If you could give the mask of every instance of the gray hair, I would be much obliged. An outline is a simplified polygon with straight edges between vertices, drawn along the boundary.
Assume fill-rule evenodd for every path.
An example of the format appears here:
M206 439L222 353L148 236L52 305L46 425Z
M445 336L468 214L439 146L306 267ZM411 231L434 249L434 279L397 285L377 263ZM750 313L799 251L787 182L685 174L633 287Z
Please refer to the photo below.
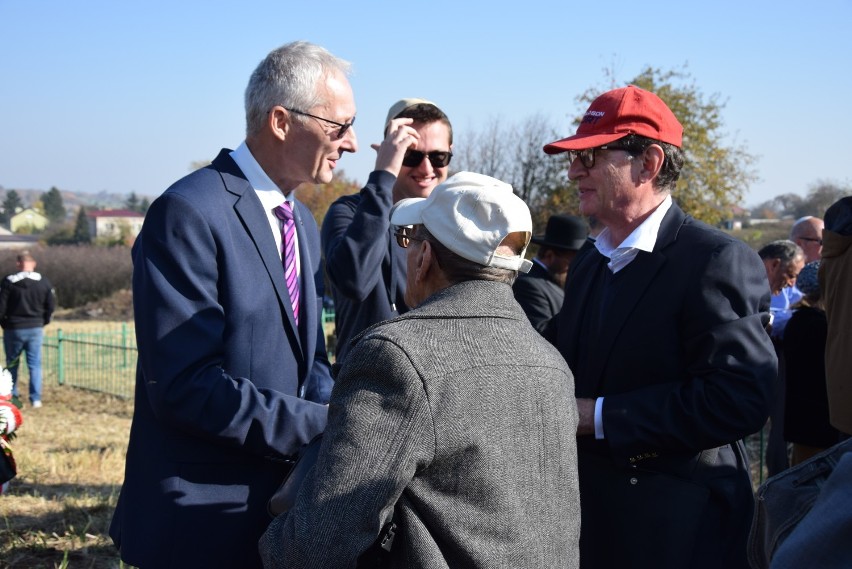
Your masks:
M777 240L766 245L757 252L762 260L773 259L779 259L785 266L800 259L804 261L804 252L797 244L789 240Z
M319 80L331 73L337 72L348 76L351 67L350 63L334 56L323 47L304 41L298 41L283 45L270 53L259 64L252 74L245 92L246 132L247 137L262 131L268 112L276 105L304 111L329 102L322 99L318 93ZM307 120L303 117L296 115L297 120Z
M416 225L415 237L427 241L431 244L438 264L447 279L453 284L473 280L480 280L505 283L509 285L513 284L517 276L518 272L514 270L485 266L464 258L454 252L441 243L437 238L432 235L424 225ZM519 254L519 250L513 248L513 254Z

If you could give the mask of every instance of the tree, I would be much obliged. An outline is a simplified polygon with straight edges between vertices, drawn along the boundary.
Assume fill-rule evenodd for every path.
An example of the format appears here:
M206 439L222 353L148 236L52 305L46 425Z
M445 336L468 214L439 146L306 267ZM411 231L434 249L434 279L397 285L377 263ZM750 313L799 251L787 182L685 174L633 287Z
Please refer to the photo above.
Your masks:
M15 215L18 209L23 207L21 199L18 193L14 190L9 190L6 194L6 196L2 204L3 221L8 224L11 219L11 217Z
M796 218L808 215L814 216L822 218L829 207L843 197L852 194L852 188L839 186L832 182L824 180L818 180L810 189L806 198L802 201L801 206L796 213Z
M313 214L318 226L320 226L330 205L338 198L344 195L356 193L360 191L360 187L357 182L347 179L343 170L337 173L332 181L326 184L317 184L313 185L303 184L296 189L298 199L308 207Z
M51 223L60 222L65 219L66 209L64 205L62 196L59 190L55 186L50 188L50 190L42 195L42 204L45 215L50 221Z
M672 196L684 211L714 226L729 217L733 208L741 202L745 191L756 178L753 166L755 159L744 146L735 142L727 143L724 139L722 112L725 106L718 93L705 97L685 69L668 71L647 67L629 83L655 93L668 105L684 128L683 145L686 161ZM599 94L590 89L579 99L587 105Z
M74 228L73 236L76 243L89 243L91 239L89 224L85 209L82 205L79 209Z
M511 184L514 190L530 207L535 226L544 226L550 214L561 209L553 210L549 197L565 189L567 185L567 162L564 155L548 156L541 150L545 143L559 137L555 130L542 115L531 115L516 126L499 119L492 119L482 131L471 130L455 147L458 158L454 158L453 171L472 171L491 176Z
M129 196L125 202L125 206L127 210L134 211L139 211L139 199L135 193L136 192L131 192Z
M148 198L147 197L143 197L139 205L139 207L138 211L143 214L146 213L150 206L150 202Z

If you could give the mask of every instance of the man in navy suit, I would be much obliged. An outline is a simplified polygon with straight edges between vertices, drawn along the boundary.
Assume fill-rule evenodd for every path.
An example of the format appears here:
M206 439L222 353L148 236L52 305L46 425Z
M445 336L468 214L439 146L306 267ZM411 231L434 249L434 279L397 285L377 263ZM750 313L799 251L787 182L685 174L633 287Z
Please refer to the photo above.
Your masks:
M666 104L653 93L631 86L607 92L592 102L575 135L544 146L547 153L571 152L568 176L578 184L581 214L595 216L604 227L593 245L577 255L570 268L563 307L558 317L557 346L574 373L579 414L578 447L582 526L580 549L583 569L619 567L644 568L747 568L746 545L753 509L753 493L742 438L759 430L766 421L778 361L763 325L768 322L769 285L759 256L743 243L686 215L671 199L684 160L681 125Z
M245 93L247 125L245 142L234 151L222 150L212 164L178 181L152 204L134 248L134 306L139 353L134 412L127 455L125 478L110 531L124 561L140 568L193 567L252 568L261 566L256 543L270 521L265 505L289 468L288 459L325 428L331 381L321 322L322 275L318 229L308 208L293 198L293 190L302 183L328 183L342 154L358 150L354 131L355 103L346 75L350 64L307 42L293 42L271 52L254 71ZM280 207L291 211L292 221L281 221L275 211ZM285 278L285 265L296 268L294 278ZM285 255L281 247L293 243Z

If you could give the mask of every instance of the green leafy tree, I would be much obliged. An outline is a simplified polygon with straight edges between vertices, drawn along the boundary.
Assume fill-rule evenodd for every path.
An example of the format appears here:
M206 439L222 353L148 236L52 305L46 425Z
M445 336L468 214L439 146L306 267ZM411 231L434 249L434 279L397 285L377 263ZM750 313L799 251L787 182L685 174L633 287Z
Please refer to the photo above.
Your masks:
M55 187L51 187L49 191L43 194L41 199L44 213L51 223L60 222L65 219L66 209L64 205L62 196L59 190Z
M3 222L8 224L12 216L14 216L18 209L23 207L23 204L19 195L15 190L9 190L6 194L5 198L2 204Z
M88 220L85 209L82 205L79 209L74 228L73 237L75 243L88 243L91 241L91 237Z

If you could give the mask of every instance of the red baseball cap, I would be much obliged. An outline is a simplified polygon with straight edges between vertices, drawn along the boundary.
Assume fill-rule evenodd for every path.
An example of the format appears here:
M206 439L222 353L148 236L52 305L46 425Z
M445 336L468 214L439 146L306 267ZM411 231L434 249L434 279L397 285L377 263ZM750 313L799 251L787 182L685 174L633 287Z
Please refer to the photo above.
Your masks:
M654 93L630 85L630 86L609 91L601 95L592 102L579 126L575 135L544 145L544 151L548 154L555 154L571 150L580 150L597 147L613 142L630 134L635 134L675 145L681 148L683 128L668 106Z

